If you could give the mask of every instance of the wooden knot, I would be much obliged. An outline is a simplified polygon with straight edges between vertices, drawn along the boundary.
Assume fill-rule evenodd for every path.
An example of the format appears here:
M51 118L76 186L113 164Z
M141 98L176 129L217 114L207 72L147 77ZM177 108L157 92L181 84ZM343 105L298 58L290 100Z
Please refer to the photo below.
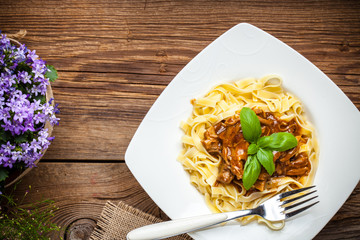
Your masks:
M161 63L159 68L159 72L162 73L163 73L167 72L167 68L166 70L167 65L163 63Z
M159 71L160 73L164 73L167 72L167 68L166 70L167 64L166 64L168 56L166 52L166 51L161 49L157 51L156 56L158 59L159 64L160 62Z
M167 54L165 50L158 50L156 54L156 56L161 57L167 57Z
M87 240L89 239L91 234L96 226L96 222L94 220L90 219L79 219L70 224L66 232L66 239L71 240Z
M345 38L341 43L339 49L341 52L348 52L350 47L349 43Z

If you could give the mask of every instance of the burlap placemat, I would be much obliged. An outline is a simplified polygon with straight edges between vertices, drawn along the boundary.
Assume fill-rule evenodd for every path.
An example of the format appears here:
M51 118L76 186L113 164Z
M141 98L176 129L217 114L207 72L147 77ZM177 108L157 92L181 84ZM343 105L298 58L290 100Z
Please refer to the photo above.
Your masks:
M105 205L102 212L99 220L95 229L90 237L90 240L125 240L128 232L136 228L147 225L155 223L161 222L162 220L151 215L143 212L124 203L120 201L117 205L109 201ZM174 240L193 240L190 236L184 234L179 236L168 238Z

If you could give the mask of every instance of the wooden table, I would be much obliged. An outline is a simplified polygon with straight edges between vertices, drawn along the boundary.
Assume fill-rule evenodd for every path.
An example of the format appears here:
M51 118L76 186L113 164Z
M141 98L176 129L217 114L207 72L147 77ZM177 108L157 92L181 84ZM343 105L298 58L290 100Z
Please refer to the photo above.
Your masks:
M61 106L60 125L53 131L56 138L40 164L26 176L17 188L17 194L22 195L30 184L32 188L27 198L29 202L45 198L54 199L60 208L56 213L55 222L68 229L67 239L86 239L107 200L116 202L120 200L128 204L160 218L167 217L138 184L124 162L124 153L135 131L152 104L177 73L199 52L220 35L233 26L241 22L248 22L270 33L298 51L322 70L340 87L356 106L360 109L360 1L307 1L272 1L268 0L246 1L165 1L69 0L63 1L17 0L0 0L0 27L3 32L14 33L23 28L29 32L22 40L30 49L35 49L40 56L59 70L59 79L52 85L56 101ZM360 239L360 185L358 185L341 209L318 235L315 239Z

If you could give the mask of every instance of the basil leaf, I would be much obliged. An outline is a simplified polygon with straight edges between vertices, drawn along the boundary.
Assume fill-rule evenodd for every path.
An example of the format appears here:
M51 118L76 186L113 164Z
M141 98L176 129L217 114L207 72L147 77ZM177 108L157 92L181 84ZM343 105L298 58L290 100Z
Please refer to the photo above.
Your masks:
M271 143L273 140L273 135L269 135L271 136L264 136L259 139L257 143L260 148L268 148Z
M255 154L257 152L259 148L258 148L257 144L251 143L253 144L250 144L248 148L247 153L249 155Z
M240 114L240 118L241 126L243 133L244 137L248 142L255 143L261 135L261 129L260 122L254 111L249 108L245 107L241 110Z
M50 65L46 65L46 66L48 69L48 70L45 75L46 78L50 78L49 79L50 82L54 82L58 77L57 71L54 66Z
M266 170L270 176L274 173L275 169L275 165L273 161L273 154L271 150L265 149L260 148L257 153L256 155L258 159L261 164Z
M256 181L257 180L261 170L261 165L256 156L257 155L249 155L247 160L245 164L243 178L243 185L247 191L248 190L251 188L251 187Z
M298 143L296 138L290 133L286 132L278 132L280 133L275 133L269 136L266 136L259 139L258 144L260 148L267 148L272 150L281 151L285 151L295 147Z

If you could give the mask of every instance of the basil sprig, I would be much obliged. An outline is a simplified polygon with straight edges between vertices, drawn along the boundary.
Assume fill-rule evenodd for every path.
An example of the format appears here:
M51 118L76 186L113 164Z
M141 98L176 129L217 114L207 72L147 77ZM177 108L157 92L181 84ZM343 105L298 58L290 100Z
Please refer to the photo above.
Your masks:
M261 127L260 122L257 116L254 111L249 108L243 107L240 113L240 119L243 135L246 140L251 143L248 148L248 156L247 160L245 164L243 178L243 184L246 190L249 190L259 177L261 169L261 166L263 166L270 176L275 172L275 165L273 161L273 151L285 151L290 149L296 147L298 143L296 138L292 134L287 132L283 132L275 133L269 136L265 136L261 137Z

